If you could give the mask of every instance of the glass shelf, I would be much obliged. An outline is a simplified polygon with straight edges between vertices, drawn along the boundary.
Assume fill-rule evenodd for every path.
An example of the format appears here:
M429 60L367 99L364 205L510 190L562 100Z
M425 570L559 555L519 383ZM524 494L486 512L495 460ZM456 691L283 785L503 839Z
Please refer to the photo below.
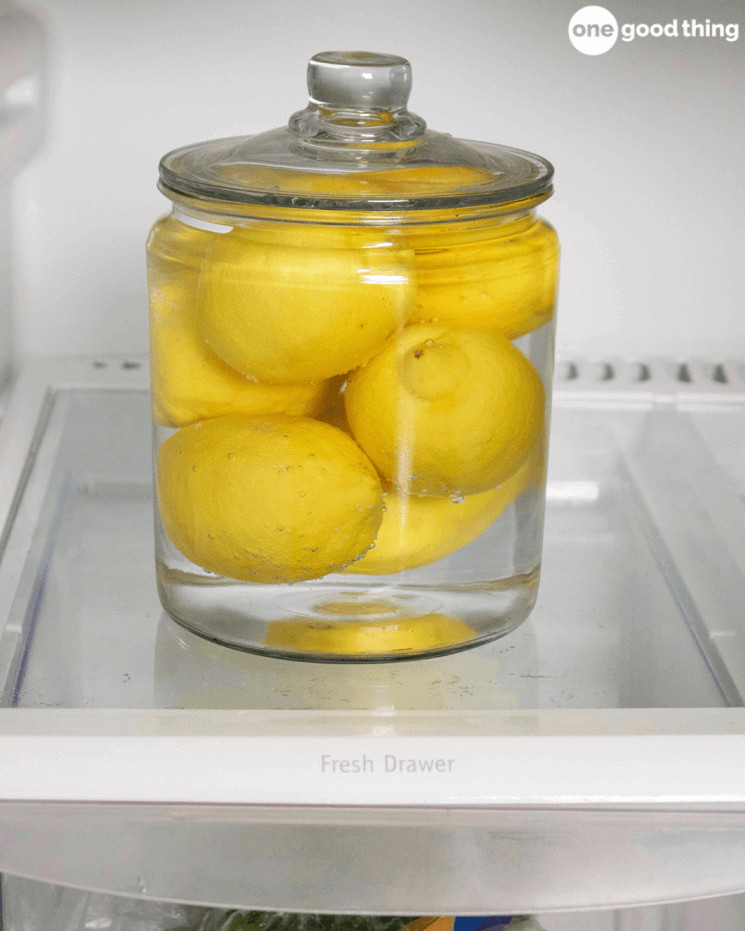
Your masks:
M744 890L745 791L742 785L745 681L745 386L735 365L729 377L677 379L664 361L646 364L647 377L636 380L622 363L561 363L553 418L543 575L538 603L528 623L503 639L453 656L392 664L313 664L251 655L217 645L186 631L161 611L155 587L149 406L144 359L61 359L31 365L17 386L0 433L0 524L5 526L0 578L0 785L0 869L65 884L218 905L421 914L508 913L668 900ZM113 853L111 838L124 830L133 838L124 852ZM416 880L406 865L419 860Z

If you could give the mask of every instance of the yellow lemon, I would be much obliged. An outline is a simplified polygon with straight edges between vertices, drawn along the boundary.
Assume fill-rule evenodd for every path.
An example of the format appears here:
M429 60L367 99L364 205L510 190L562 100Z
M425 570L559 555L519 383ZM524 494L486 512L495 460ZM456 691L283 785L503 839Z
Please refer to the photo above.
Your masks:
M469 544L483 533L537 477L537 445L528 461L496 489L465 497L460 501L443 498L423 497L401 494L393 490L385 498L385 514L373 548L345 569L345 573L364 574L392 574L430 564Z
M475 167L456 165L445 165L441 166L420 166L393 169L368 174L369 183L377 185L382 190L402 196L429 196L460 191L466 188L472 189L495 180L495 172Z
M264 642L266 647L304 653L350 656L385 656L415 654L464 644L474 637L474 630L464 622L444 614L433 613L416 617L378 621L326 621L311 618L270 622Z
M555 303L558 267L558 239L552 227L543 221L522 220L495 229L490 235L484 231L467 231L461 234L444 233L433 226L413 233L409 242L415 249L417 295L410 322L434 321L495 329L512 340L534 330L552 319Z
M384 477L405 493L441 497L469 495L495 488L511 476L528 457L539 436L543 425L545 396L540 377L528 359L504 337L496 332L457 328L444 324L419 324L406 327L398 338L393 338L373 360L350 376L344 393L347 418L354 437Z
M202 335L215 353L235 369L257 380L273 382L319 381L346 372L366 362L407 319L413 302L412 254L396 245L382 232L288 225L287 229L236 230L216 239L204 260L199 295L199 318Z
M222 178L269 192L281 191L300 195L320 195L327 197L367 198L376 194L388 193L387 189L381 186L380 177L387 172L354 172L336 173L325 171L303 171L251 165L224 166L220 171Z
M264 583L281 583L316 578L339 570L370 547L381 523L383 511L381 483L371 463L348 435L328 424L302 417L230 414L181 428L161 445L157 458L157 494L164 531L177 549L198 566L228 578Z
M180 281L164 282L150 290L151 361L151 384L154 419L164 426L180 426L231 412L254 413L281 413L314 415L329 406L327 382L274 384L252 381L226 364L209 349L196 326L194 294L186 277Z
M217 234L192 228L168 216L156 224L149 243L149 270L151 394L154 420L165 426L181 426L230 412L314 414L329 405L327 383L273 385L252 381L230 367L210 350L199 331L196 318L196 295L201 257Z
M337 195L341 198L366 198L394 193L400 196L434 195L484 184L495 180L495 174L489 170L466 166L453 165L449 166L419 166L373 171L352 171L344 173L301 171L259 166L227 166L219 171L224 179L271 191L279 189L298 194L320 194L326 196Z

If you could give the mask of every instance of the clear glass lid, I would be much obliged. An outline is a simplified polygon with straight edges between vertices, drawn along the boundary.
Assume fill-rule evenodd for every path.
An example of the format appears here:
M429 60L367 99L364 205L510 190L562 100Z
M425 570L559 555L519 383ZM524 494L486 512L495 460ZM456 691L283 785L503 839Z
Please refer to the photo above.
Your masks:
M411 67L407 59L394 55L363 52L323 52L312 57L307 68L309 99L307 107L291 116L288 125L256 135L197 143L169 152L160 162L160 189L168 196L205 199L212 201L283 207L337 210L444 209L473 206L502 205L526 200L538 203L552 194L553 165L540 156L505 146L462 140L428 129L424 120L406 108L411 87Z

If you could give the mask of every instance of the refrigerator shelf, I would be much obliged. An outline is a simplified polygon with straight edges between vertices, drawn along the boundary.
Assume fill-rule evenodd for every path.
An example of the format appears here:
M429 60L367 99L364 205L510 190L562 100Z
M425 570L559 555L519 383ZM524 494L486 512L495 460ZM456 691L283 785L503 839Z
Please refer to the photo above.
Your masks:
M164 616L156 594L152 545L152 492L148 384L145 358L38 359L21 376L0 429L0 870L70 885L191 902L263 908L409 914L491 914L671 901L745 890L745 511L745 372L740 362L564 359L557 366L542 583L538 603L528 623L502 640L449 657L375 665L298 663L234 651L199 638Z

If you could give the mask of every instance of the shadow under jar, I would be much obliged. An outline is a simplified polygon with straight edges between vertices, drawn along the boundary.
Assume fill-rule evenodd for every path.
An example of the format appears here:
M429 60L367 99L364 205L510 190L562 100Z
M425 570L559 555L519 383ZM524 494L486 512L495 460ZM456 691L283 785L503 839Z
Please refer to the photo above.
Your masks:
M411 80L410 63L395 55L330 51L313 57L308 66L310 103L283 127L254 136L201 143L170 152L160 163L160 189L172 202L172 212L155 223L148 240L157 576L162 605L177 621L207 638L247 650L317 661L382 661L446 653L502 636L526 619L535 601L540 571L558 255L556 232L534 211L551 194L552 166L539 156L501 146L463 141L427 129L423 120L406 109Z

